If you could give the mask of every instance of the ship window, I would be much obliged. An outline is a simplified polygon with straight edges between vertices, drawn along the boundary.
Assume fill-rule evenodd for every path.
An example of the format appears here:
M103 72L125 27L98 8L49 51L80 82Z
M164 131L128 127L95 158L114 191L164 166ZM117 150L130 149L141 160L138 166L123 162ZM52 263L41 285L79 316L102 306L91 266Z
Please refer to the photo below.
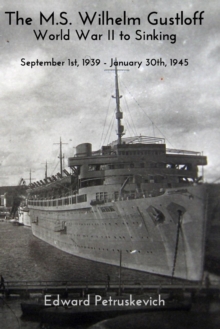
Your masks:
M82 188L86 187L93 186L103 185L103 180L101 179L87 179L89 180L85 180L81 181L81 186Z
M130 165L130 168L134 168L134 164L132 162Z
M166 164L166 168L171 169L175 168L175 165L173 164Z
M140 163L140 167L143 168L145 167L145 163Z
M77 202L80 202L78 203L82 202L86 202L87 200L87 195L85 194L83 195L81 195L77 197Z
M95 171L100 170L100 165L89 165L88 167L88 171Z
M104 200L104 193L102 192L100 192L99 200Z
M188 170L188 165L186 164L180 164L178 169L183 170Z
M106 203L108 199L108 193L106 192L99 192L97 193L96 194L96 200L103 201L103 199Z
M74 197L72 197L72 204L75 204L76 202L76 196Z
M59 206L62 205L62 200L60 200L62 199L58 200L58 204Z
M113 207L111 206L107 207L100 207L101 211L104 212L110 212L115 211Z

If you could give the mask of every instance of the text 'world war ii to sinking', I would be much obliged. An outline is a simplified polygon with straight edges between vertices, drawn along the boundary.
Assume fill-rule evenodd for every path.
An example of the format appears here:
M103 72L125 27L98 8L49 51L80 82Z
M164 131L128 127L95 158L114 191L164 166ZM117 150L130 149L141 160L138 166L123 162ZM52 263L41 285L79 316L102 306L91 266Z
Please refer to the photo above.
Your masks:
M137 17L132 17L128 16L126 11L123 11L119 17L114 17L107 11L95 12L91 13L87 12L78 12L78 15L74 19L68 15L65 11L57 13L53 12L46 15L40 11L37 23L32 17L25 17L18 11L6 11L5 13L7 16L8 24L12 26L23 26L30 27L34 22L34 25L38 24L43 28L32 30L35 38L38 41L66 41L70 40L87 41L101 41L105 40L112 41L116 40L123 41L133 40L136 41L168 41L172 44L176 43L177 39L177 35L173 33L174 29L172 27L172 33L164 33L161 28L165 26L201 26L203 22L205 11L195 11L190 15L186 15L183 10L167 17L162 16L156 11L148 13L143 13L143 18ZM146 24L145 29L134 29L133 26L140 26L143 20ZM73 29L73 24L76 23L78 27L80 22L83 28ZM161 29L157 29L149 30L149 26L159 26ZM119 26L124 26L123 30L117 28ZM100 31L97 31L96 27L100 27ZM60 25L62 28L58 29Z

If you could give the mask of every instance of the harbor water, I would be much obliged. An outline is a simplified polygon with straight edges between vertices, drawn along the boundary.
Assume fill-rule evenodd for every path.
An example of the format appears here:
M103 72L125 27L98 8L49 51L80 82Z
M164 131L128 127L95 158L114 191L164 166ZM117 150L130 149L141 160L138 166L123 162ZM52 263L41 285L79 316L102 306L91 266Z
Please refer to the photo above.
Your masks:
M31 232L31 229L23 226L15 226L8 221L0 222L0 272L6 281L61 281L96 282L98 281L107 282L107 276L110 277L111 282L119 282L119 267L107 265L72 256L61 251L34 237ZM99 328L153 328L173 328L176 322L176 328L218 328L220 324L220 306L218 301L212 302L206 301L196 306L194 310L187 313L176 311L172 312L172 318L170 312L156 313L124 316L109 320L99 324ZM56 324L50 325L41 324L36 320L22 318L22 314L20 306L21 298L5 298L0 295L0 317L1 329L17 328L36 329L44 328L55 329L64 327ZM164 279L157 276L153 276L142 272L122 268L121 277L122 281L127 281L135 283L146 283L153 279L159 283ZM91 324L73 324L65 328L75 328L79 329L88 328ZM122 256L122 267L123 265L123 254ZM98 328L95 324L93 328Z

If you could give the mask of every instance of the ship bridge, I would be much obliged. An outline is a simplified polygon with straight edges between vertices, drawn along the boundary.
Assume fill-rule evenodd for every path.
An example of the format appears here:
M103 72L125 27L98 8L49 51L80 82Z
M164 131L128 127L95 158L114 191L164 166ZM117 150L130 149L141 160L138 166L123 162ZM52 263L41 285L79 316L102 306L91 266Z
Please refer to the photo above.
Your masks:
M96 152L92 152L92 145L88 143L78 145L76 149L76 155L69 159L69 165L73 170L78 172L79 183L81 188L84 187L114 184L118 183L123 185L125 180L127 181L129 176L134 181L138 175L143 183L158 183L163 187L171 187L182 182L183 184L197 182L198 176L198 171L197 166L202 166L207 164L207 159L198 152L194 152L190 151L173 149L166 149L165 139L161 138L142 136L123 138L121 145L115 141Z

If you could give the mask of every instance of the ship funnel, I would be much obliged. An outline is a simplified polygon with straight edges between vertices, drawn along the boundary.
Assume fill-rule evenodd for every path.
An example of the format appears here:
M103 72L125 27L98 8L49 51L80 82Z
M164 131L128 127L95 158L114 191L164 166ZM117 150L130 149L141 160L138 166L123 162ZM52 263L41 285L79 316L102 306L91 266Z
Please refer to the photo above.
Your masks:
M76 156L79 157L86 157L91 156L92 152L92 144L88 143L82 143L84 144L79 144L76 148Z

